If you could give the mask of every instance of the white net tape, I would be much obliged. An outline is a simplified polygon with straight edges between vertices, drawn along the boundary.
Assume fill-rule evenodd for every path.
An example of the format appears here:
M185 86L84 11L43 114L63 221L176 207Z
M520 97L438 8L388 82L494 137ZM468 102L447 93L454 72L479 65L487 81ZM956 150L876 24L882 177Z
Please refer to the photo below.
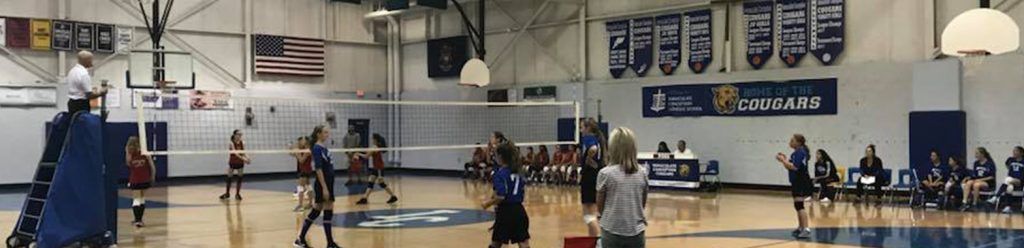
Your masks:
M520 145L554 145L575 143L575 141L558 141L558 118L579 118L576 102L528 102L506 103L463 102L381 101L273 98L226 96L199 101L187 94L134 94L135 102L150 103L144 108L137 108L139 129L153 128L145 123L162 122L167 124L167 137L140 137L151 144L154 139L167 139L168 149L160 151L148 146L143 152L155 155L229 154L229 138L234 129L241 130L246 148L245 154L284 154L293 152L289 147L299 136L309 136L316 125L330 126L332 131L328 148L335 152L366 151L366 148L344 149L342 145L350 119L369 121L369 133L377 133L385 137L391 151L410 150L459 149L479 147L478 143L485 144L492 131L500 131ZM192 102L201 102L200 106L193 106Z

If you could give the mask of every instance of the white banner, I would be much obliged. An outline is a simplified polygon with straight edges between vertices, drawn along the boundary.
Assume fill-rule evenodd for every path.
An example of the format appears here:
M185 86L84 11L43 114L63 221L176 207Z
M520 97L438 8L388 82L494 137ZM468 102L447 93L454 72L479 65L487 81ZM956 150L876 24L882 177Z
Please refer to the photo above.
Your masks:
M4 18L0 18L0 46L6 46L6 19Z
M23 87L10 87L0 86L0 105L5 106L55 106L57 103L57 93L56 88L47 87L43 88Z
M117 53L122 54L126 54L132 49L131 45L133 38L133 28L129 27L122 27L118 26L116 29L116 49Z

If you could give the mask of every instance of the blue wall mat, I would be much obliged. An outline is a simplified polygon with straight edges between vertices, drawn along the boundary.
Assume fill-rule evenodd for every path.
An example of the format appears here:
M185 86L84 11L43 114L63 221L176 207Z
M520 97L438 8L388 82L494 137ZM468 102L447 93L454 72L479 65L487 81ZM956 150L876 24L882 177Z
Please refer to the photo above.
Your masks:
M558 132L557 131L558 138L557 136L558 141L572 141L575 139L576 123L574 118L559 118L557 124ZM609 129L609 124L606 122L602 123L599 123L599 127L605 132L606 136L611 134L608 133Z
M129 137L138 135L138 124L134 123L107 123L105 127L105 164L118 168L119 182L126 182L128 177L129 171L125 163L125 154L124 147ZM167 123L163 122L150 122L146 124L148 141L148 146L151 150L166 151L168 146L167 131ZM154 160L156 169L156 175L158 180L166 179L168 172L168 165L169 161L167 156L154 156Z
M962 111L929 111L927 112L911 112L909 120L910 148L909 155L911 168L917 169L930 165L929 158L931 149L935 149L939 151L943 158L944 164L950 155L955 155L968 160L965 156L974 156L971 154L965 154L967 150L966 143L966 114Z

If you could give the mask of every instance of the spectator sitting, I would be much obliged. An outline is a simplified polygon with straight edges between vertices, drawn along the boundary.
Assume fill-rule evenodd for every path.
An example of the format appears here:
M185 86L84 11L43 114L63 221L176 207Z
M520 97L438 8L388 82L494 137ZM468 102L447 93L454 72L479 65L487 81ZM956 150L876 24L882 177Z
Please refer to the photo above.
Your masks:
M543 171L550 163L551 159L548 153L547 146L541 145L538 152L534 157L533 161L533 165L531 166L530 173L531 180L537 182L541 181Z
M932 203L938 198L939 194L945 190L944 186L949 178L950 171L948 166L943 164L941 157L936 149L930 152L930 165L919 175L928 175L920 183L919 188L924 194L924 202Z
M658 144L657 154L658 153L665 153L663 154L671 153L671 151L668 147L666 142L662 141Z
M677 150L675 156L676 158L683 159L697 159L697 154L687 147L687 142L684 140L679 140L677 143Z
M486 165L485 164L486 156L483 148L478 147L474 149L473 154L471 160L464 165L464 178L476 178L478 179L483 177L481 174ZM481 145L478 142L477 145Z

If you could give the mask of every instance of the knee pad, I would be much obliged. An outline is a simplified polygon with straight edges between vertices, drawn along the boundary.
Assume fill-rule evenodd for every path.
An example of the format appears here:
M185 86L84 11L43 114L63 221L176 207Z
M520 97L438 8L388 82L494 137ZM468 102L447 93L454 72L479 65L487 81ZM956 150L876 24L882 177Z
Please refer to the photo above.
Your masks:
M373 189L374 187L374 183L372 182L368 182L367 185L368 189Z
M589 225L589 224L594 222L598 220L597 216L593 215L584 215L583 218L584 223Z
M133 206L141 206L145 204L145 199L137 198L138 199L133 199L132 207Z
M385 189L387 188L387 184L383 182L380 182L378 185L381 187L379 188Z
M800 202L795 202L793 203L794 207L797 211L801 211L805 209L805 206L803 201L798 201Z

